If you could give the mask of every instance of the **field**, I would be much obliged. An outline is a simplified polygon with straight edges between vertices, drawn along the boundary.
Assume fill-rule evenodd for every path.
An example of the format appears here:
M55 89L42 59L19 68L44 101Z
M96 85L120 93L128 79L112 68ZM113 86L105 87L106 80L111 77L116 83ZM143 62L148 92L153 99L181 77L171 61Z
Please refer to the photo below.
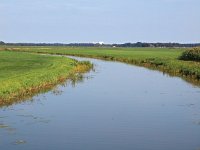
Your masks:
M39 53L57 54L64 55L70 55L86 57L96 58L108 60L119 61L136 65L146 67L152 69L159 70L170 75L175 76L180 76L189 81L189 82L193 82L195 84L199 84L200 74L200 63L198 62L192 61L188 61L180 60L179 58L181 55L186 49L182 48L183 49L177 48L109 48L103 47L105 48L99 47L95 48L83 47L8 47L5 49L10 50L21 51Z
M67 78L71 78L75 76L75 74L79 72L81 73L87 70L91 67L89 63L85 62L78 62L74 60L64 57L59 57L42 55L26 53L18 52L0 51L0 105L5 105L13 103L13 102L32 95L45 89L53 87L56 84L63 81Z

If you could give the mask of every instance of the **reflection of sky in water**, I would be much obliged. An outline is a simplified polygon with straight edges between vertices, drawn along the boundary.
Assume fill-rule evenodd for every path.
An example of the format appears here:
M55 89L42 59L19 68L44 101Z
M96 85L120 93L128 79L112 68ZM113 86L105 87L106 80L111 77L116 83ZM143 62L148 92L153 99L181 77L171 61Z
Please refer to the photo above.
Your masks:
M90 59L96 64L96 72L91 72L87 74L85 79L74 87L69 83L64 86L60 86L45 94L34 97L32 101L28 101L5 108L0 108L0 148L8 150L13 149L18 150L29 149L38 150L49 149L47 150L62 149L81 149L94 150L110 149L119 150L123 149L152 150L167 150L172 149L181 150L196 149L200 148L200 103L199 99L200 93L200 89L193 86L185 82L181 78L163 76L162 73L115 62L108 62Z

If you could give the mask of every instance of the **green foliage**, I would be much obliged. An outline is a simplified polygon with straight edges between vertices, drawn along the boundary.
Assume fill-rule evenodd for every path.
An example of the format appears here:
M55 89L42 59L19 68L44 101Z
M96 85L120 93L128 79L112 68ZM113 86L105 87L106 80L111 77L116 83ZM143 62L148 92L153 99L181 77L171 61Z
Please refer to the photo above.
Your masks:
M187 60L196 61L200 61L200 47L195 47L197 48L194 48L184 51L180 57L181 60Z

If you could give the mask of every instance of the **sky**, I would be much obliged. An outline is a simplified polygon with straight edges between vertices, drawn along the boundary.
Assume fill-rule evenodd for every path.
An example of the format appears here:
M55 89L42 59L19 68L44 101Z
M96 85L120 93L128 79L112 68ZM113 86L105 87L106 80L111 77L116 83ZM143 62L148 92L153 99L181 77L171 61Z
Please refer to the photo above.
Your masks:
M0 41L9 42L28 42L43 43L41 42L52 43L97 42L101 41L107 43L144 42L169 42L192 43L200 42L200 0L0 0Z

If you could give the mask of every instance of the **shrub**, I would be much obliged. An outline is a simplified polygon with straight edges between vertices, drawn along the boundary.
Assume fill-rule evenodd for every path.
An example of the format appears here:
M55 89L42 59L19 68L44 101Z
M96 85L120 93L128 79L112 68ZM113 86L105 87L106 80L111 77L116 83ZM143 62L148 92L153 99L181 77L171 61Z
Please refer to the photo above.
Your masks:
M197 48L194 48L184 51L180 57L181 60L189 60L196 61L200 61L200 47L195 47Z

